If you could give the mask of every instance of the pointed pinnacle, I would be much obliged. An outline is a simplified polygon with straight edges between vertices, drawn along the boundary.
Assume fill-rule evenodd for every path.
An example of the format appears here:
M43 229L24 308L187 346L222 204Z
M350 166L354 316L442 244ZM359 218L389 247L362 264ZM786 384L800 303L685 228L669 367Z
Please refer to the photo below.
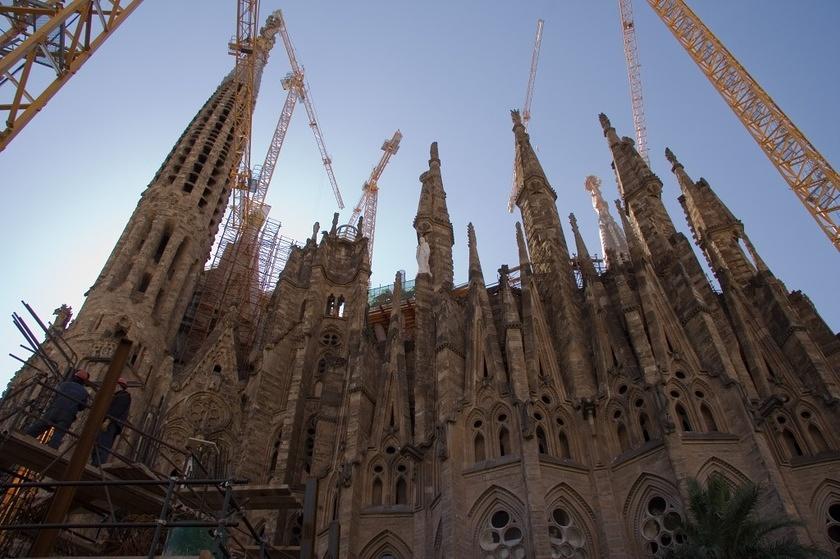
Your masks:
M580 233L577 221L574 214L570 212L569 219L575 239L577 254L577 263L579 268L584 275L588 277L594 277L597 275L590 255L583 239Z
M437 144L437 141L431 143L430 150L430 162L433 161L439 161L438 143Z
M603 113L599 113L599 120L602 127L605 132L610 128L612 127L609 118Z
M522 125L522 121L519 110L518 109L514 109L510 111L512 120L515 126L516 125Z
M401 302L402 288L402 274L399 270L395 275L395 277L393 289L392 308L398 308Z
M675 155L670 149L671 148L666 147L665 150L665 156L666 158L673 166L675 168L678 166L682 166L680 162L677 159Z
M476 237L474 227L472 223L468 223L468 234L469 260L469 276L470 280L475 279L480 280L483 285L483 274L478 254Z

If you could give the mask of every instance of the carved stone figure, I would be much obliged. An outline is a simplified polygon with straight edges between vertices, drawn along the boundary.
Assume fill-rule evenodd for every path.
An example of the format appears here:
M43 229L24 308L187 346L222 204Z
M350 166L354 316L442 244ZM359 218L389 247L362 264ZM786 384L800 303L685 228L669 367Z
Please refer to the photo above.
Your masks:
M425 237L421 236L416 251L416 255L418 270L418 274L427 274L431 275L430 264L429 266L430 252L430 247L426 241Z

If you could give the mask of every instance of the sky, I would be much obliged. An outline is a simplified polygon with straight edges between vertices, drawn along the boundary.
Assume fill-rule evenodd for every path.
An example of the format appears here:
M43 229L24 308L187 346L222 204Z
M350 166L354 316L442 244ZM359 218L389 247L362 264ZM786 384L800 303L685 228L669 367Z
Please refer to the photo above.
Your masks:
M380 187L372 286L391 283L397 269L416 274L414 229L421 174L427 167L429 143L438 140L449 211L455 232L454 259L456 282L467 280L467 222L474 223L486 281L495 282L499 265L517 263L514 223L520 216L505 212L511 184L513 140L509 110L523 104L537 19L544 18L545 25L529 133L557 197L560 216L575 212L591 253L599 250L596 220L582 183L588 174L601 176L607 198L616 198L608 150L596 115L604 111L621 136L634 136L617 4L614 0L448 1L281 2L262 0L262 17L281 7L307 80L346 206L340 222L346 222L385 140L399 127L405 138L379 182ZM207 2L145 1L0 155L0 176L4 210L0 225L0 316L0 385L19 368L7 352L26 357L10 313L26 314L20 301L29 302L44 319L63 302L78 310L145 188L186 125L234 63L226 48L234 30L234 0ZM663 198L678 229L690 236L677 197L680 191L662 152L670 146L693 178L705 177L738 218L767 264L789 289L805 291L834 332L840 328L840 299L836 295L840 257L737 118L645 1L634 5L652 169L664 182ZM840 1L785 2L781 0L691 0L690 5L836 169L840 162L839 108ZM302 106L297 106L267 198L286 235L303 241L316 220L327 226L337 208ZM286 95L279 84L290 65L279 40L264 74L254 118L252 162L262 161Z

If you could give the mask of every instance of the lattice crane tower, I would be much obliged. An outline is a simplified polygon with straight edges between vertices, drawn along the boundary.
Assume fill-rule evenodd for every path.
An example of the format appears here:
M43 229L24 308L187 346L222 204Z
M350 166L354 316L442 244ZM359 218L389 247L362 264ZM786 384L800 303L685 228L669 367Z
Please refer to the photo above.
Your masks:
M10 142L80 68L130 14L141 4L142 0L74 0L65 7L57 2L37 2L29 0L1 6L0 11L10 26L0 36L0 117L6 124L0 132L0 151L4 150Z
M840 251L840 176L772 99L711 31L682 0L648 0L648 2L741 121L836 248Z
M531 115L531 107L534 91L535 81L541 44L544 20L538 18L534 47L532 52L532 56L529 77L526 93L525 102L521 113L522 123L527 128ZM515 148L515 156L513 168L511 193L508 203L508 212L512 214L519 191L519 187L517 173L519 154Z
M398 128L390 140L386 140L381 147L383 153L379 161L372 171L370 176L363 186L361 198L355 207L349 220L349 225L355 225L360 215L363 215L362 230L362 235L368 238L368 252L371 262L372 260L378 199L378 181L389 161L391 156L397 153L402 138L402 134Z
M633 120L636 137L636 146L638 153L649 163L646 129L646 121L644 110L640 72L640 68L631 0L618 0L620 12L624 48L631 99Z

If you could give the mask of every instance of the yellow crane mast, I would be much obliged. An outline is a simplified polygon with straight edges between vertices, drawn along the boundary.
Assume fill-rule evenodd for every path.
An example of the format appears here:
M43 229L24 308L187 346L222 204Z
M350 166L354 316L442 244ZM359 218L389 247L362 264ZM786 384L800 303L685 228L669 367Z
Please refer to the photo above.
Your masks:
M683 0L647 0L650 5L738 117L836 248L840 251L840 176L764 90Z
M532 56L528 84L526 90L525 102L521 112L523 125L527 128L531 115L531 105L533 97L536 75L541 44L544 20L538 18L534 47L532 52ZM509 213L512 213L519 191L517 172L519 156L515 149L515 155L512 178L512 186L507 208Z
M378 198L378 181L389 161L391 156L397 153L402 136L402 132L398 129L394 134L391 139L384 142L381 148L384 152L379 161L372 171L370 176L362 188L362 196L355 207L349 220L349 225L356 225L359 216L363 214L362 235L368 238L368 250L370 261L372 261Z
M631 0L618 0L621 22L623 41L631 99L633 120L636 137L636 146L638 153L649 163L646 130L646 122L643 101L640 68Z
M0 151L4 150L25 125L30 121L139 5L143 0L74 0L65 7L61 1L20 0L11 5L0 5L0 14L10 28L0 31L0 114L6 125L0 132Z

